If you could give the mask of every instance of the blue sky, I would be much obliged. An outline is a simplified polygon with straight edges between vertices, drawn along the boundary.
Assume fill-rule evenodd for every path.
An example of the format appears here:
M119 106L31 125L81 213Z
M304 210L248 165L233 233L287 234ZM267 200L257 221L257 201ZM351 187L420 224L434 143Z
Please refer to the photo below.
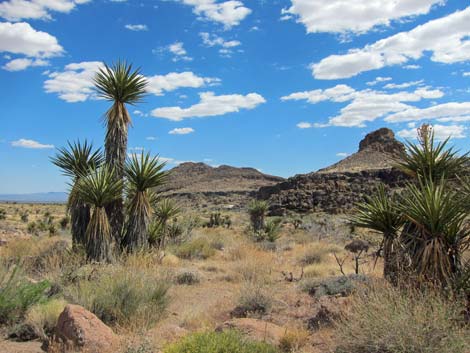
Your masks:
M104 136L102 116L110 103L96 99L90 79L102 62L110 63L120 58L134 63L150 81L149 92L144 103L129 109L134 120L129 135L130 152L147 150L166 159L170 168L183 161L203 161L212 165L252 166L268 173L286 177L315 170L333 163L355 151L365 133L384 126L390 127L402 138L414 139L416 126L424 122L433 124L439 138L450 135L457 148L468 150L470 111L470 6L463 0L354 0L239 0L142 0L7 0L0 3L0 80L4 88L0 97L2 126L0 130L0 193L22 193L66 190L66 180L49 161L55 147L63 146L69 140L88 139L101 147Z

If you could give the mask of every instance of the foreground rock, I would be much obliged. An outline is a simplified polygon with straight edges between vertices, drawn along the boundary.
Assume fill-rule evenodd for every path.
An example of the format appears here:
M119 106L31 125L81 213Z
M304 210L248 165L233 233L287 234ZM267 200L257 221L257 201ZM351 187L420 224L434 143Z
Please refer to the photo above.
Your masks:
M271 206L270 210L272 215L282 215L291 211L303 213L314 211L332 213L343 213L353 208L356 203L364 200L364 196L372 194L377 188L379 184L384 184L389 189L396 189L404 186L407 178L401 171L393 168L397 159L404 150L404 145L396 140L392 131L384 128L368 134L360 143L358 152L327 168L309 174L297 175L273 186L261 187L256 196L261 199L268 200Z
M280 343L287 330L280 326L262 320L247 318L241 318L228 321L224 323L215 330L221 332L228 330L235 330L240 332L248 337L253 340L258 341L266 342L270 344L278 346Z
M80 306L76 305L67 305L59 317L55 331L55 336L53 344L49 351L69 352L104 353L113 353L118 345L119 341L118 336L114 334L112 330L107 326L92 313Z

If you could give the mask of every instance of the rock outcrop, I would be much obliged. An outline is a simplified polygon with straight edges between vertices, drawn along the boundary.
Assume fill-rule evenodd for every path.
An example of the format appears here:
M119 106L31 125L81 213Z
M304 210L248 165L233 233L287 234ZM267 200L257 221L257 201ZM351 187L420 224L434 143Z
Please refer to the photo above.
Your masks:
M386 128L382 128L367 135L360 143L358 152L331 166L309 174L297 175L273 186L261 187L256 197L269 201L271 215L282 215L290 211L303 213L310 212L344 213L353 208L356 203L364 200L364 196L375 192L379 184L383 184L388 188L398 188L403 187L407 179L403 173L392 167L405 148L403 144L396 140L392 131Z
M59 316L55 331L55 339L52 347L61 352L70 352L105 353L110 353L114 352L119 343L118 336L96 316L82 307L77 305L67 305L64 310Z
M283 178L264 174L253 168L240 168L224 165L217 167L212 167L204 163L198 163L188 162L183 163L169 171L168 181L160 190L166 196L176 199L180 204L192 207L200 207L235 208L245 205L249 199L253 198L260 187L274 185L284 180Z

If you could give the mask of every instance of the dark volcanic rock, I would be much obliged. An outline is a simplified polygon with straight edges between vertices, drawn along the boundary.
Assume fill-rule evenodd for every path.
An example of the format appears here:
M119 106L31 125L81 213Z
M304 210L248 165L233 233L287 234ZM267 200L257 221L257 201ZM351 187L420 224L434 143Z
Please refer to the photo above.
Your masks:
M257 197L270 202L270 210L272 215L282 215L289 211L304 213L314 211L333 213L347 212L358 202L363 201L365 195L369 195L375 192L379 184L383 184L389 189L393 189L403 187L407 179L403 173L393 167L398 157L404 150L404 145L395 139L394 134L391 130L384 128L368 134L360 143L358 152L331 166L313 173L295 176L273 186L267 186L259 189Z

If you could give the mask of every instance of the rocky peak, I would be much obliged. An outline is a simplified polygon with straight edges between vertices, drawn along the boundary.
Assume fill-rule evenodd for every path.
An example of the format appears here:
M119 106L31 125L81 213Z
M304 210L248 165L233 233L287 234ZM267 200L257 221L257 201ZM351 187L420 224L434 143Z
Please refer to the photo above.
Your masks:
M366 135L363 140L360 141L359 148L359 152L367 150L373 150L378 152L382 152L389 153L394 155L398 154L404 150L404 145L400 142L395 139L395 135L393 131L387 128L381 128Z

